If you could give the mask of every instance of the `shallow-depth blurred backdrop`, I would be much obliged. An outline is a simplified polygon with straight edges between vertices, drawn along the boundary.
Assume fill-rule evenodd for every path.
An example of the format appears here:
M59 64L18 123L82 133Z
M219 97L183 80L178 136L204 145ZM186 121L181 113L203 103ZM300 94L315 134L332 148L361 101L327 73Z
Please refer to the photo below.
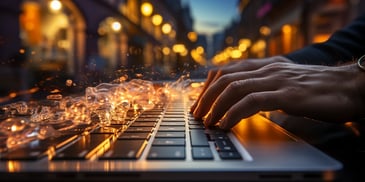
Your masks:
M242 59L263 57L287 53L311 43L325 41L334 31L348 23L365 9L365 0L192 0L0 0L0 104L16 100L39 99L50 93L73 94L84 91L85 87L120 79L138 78L156 81L177 79L180 75L188 75L192 78L204 79L210 67L222 65Z

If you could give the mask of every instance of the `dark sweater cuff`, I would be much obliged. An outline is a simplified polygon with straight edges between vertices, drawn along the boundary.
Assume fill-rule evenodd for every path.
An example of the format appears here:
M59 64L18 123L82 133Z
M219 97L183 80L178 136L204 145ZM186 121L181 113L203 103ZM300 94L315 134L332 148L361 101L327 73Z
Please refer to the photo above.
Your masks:
M337 63L334 61L332 56L328 55L322 51L319 50L311 46L309 46L299 50L291 52L291 53L283 55L285 57L291 60L295 63L301 64L305 64L324 65L333 65Z

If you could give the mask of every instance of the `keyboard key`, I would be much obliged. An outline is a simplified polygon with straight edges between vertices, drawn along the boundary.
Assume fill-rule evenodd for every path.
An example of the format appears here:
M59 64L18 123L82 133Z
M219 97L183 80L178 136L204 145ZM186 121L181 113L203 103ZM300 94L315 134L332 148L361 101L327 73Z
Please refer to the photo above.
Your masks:
M156 114L158 115L154 114L143 114L138 117L140 118L149 118L153 120L155 119L159 119L161 116L161 114Z
M50 137L43 140L37 140L29 143L27 146L19 148L8 153L2 154L0 158L2 159L0 160L36 160L46 156L55 154L55 151L69 143L70 142L75 140L78 136L79 135L61 135L63 136L55 137ZM48 156L51 157L53 156Z
M223 159L242 159L241 155L239 153L232 142L228 139L217 139L219 140L215 140L216 150L217 148L218 153L222 160Z
M139 122L137 123L144 122L156 122L160 119L155 117L153 118L146 118L140 117L136 119L135 122Z
M212 127L208 128L205 130L205 132L206 134L211 135L218 135L222 134L225 135L228 133L224 130L220 129L216 127L210 128Z
M164 126L185 126L185 122L161 122L161 124L159 125Z
M111 148L102 156L98 158L103 160L107 159L139 159L146 145L147 144L145 140L117 140L112 144Z
M161 120L164 122L185 122L185 118L184 120L183 116L178 117L180 118L171 118L165 117Z
M171 114L167 113L167 115L165 112L164 118L184 118L184 113L176 114Z
M219 155L221 159L242 159L241 155L236 151L229 151L227 152L218 152Z
M153 131L153 127L131 127L133 126L129 127L126 131L125 129L124 133L141 132L145 132L146 133L151 132Z
M135 122L130 126L135 127L154 127L156 124L156 122Z
M218 151L236 151L235 147L231 141L229 140L216 140L215 143L216 146Z
M100 134L114 134L121 130L122 128L118 126L114 125L114 127L99 127L92 131L91 133Z
M145 132L147 133L138 132L140 133L136 132L134 133L123 133L120 137L119 135L118 140L123 140L121 139L128 140L148 140L150 137L151 133L149 133Z
M202 121L198 121L190 120L188 121L189 125L203 125L203 122Z
M185 136L185 132L167 132L159 131L158 133L157 131L156 138L184 138Z
M158 130L159 131L185 131L185 127L183 126L160 126Z
M191 144L193 147L197 146L204 147L208 147L209 145L207 137L205 133L204 134L204 130L191 130L190 132L190 136Z
M157 160L162 159L160 160L166 159L164 160L170 159L177 160L181 160L185 159L185 147L181 146L152 146L147 157L147 159L153 160Z
M213 159L213 155L211 149L208 147L192 147L192 155L193 159L198 160L204 160Z
M208 136L211 141L218 140L228 140L229 139L227 135L225 134L217 134L215 135L208 135Z
M89 159L95 155L100 154L99 152L104 152L104 146L109 146L111 142L113 135L109 134L90 134L82 136L81 137L81 138L71 145L66 148L56 155L53 159L55 160L59 160L63 159L70 160L85 159Z
M185 138L155 138L152 144L152 145L157 146L155 145L164 146L185 146Z
M189 128L192 129L203 129L201 130L205 129L205 126L203 125L189 125Z
M156 110L158 111L152 110L148 111L144 111L141 115L141 116L144 115L151 115L158 116L162 114L162 110Z

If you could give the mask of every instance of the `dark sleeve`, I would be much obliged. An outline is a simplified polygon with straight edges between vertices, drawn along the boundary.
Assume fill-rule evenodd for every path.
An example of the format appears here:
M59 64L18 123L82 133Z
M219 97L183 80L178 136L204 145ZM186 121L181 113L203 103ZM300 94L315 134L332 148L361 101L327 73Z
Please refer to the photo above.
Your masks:
M313 64L330 65L334 65L342 63L348 61L352 61L360 57L365 54L365 13L363 13L347 26L335 32L326 42L314 44L310 45L298 50L288 54L284 55L284 56L297 63L304 64Z

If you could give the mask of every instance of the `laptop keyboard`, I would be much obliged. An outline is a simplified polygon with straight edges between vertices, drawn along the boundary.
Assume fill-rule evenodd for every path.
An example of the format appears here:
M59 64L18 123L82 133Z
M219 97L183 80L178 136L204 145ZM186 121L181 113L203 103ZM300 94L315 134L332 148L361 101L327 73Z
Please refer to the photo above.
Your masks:
M129 125L115 124L105 127L98 127L85 125L81 125L57 137L50 137L43 140L37 140L30 143L23 147L10 151L1 153L0 160L40 160L45 158L48 160L139 160L143 159L152 160L214 160L219 158L221 160L242 160L242 157L228 136L226 132L217 128L205 128L202 122L194 119L188 111L187 105L181 100L170 101L170 103L157 105L154 109L145 111L137 116L131 113L128 119L130 120Z

